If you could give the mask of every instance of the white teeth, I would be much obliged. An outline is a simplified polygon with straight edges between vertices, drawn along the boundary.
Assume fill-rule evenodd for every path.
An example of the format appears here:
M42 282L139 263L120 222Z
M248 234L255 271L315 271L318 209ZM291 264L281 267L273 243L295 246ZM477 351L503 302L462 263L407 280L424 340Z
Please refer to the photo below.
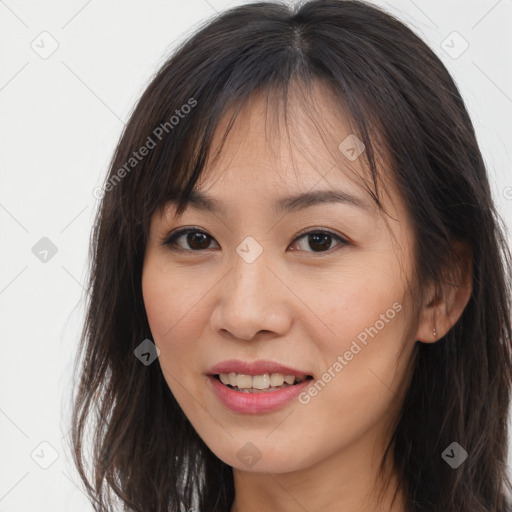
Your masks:
M296 378L294 375L286 375L279 373L266 374L253 376L249 375L233 373L221 373L219 376L222 383L228 385L242 389L248 389L252 388L260 390L264 390L273 387L279 387L285 384L292 385L297 382L301 382L307 378L305 376Z
M252 381L252 387L262 390L262 389L266 389L271 386L270 385L270 378L269 374L263 374L265 375L253 376Z
M270 375L270 382L271 386L276 387L283 385L285 378L283 374L275 373Z
M253 387L253 379L251 375L238 374L237 377L237 387L243 389L249 388Z

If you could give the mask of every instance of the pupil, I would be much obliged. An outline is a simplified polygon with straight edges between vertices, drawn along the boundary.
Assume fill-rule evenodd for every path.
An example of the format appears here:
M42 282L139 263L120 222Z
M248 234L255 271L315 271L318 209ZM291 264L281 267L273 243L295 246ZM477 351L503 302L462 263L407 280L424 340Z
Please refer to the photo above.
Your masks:
M327 234L312 234L314 235L310 235L310 245L315 251L314 244L319 240L323 241L323 245L321 242L320 245L320 250L324 249L324 250L329 248L330 244L329 242L331 237ZM312 245L311 243L311 239L315 240L315 243L314 241Z
M206 234L195 232L192 233L189 233L187 238L188 238L187 242L189 243L190 247L200 249L206 249L209 245ZM197 242L198 246L194 247L194 246Z

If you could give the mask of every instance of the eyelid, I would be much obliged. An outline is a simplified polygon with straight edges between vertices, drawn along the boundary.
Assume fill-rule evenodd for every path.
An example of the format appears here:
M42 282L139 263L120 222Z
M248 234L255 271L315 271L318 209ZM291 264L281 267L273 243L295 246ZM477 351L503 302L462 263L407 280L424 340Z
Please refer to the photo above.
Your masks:
M294 240L293 239L294 243L298 238L300 238L305 235L310 234L315 234L319 233L326 234L330 235L348 244L350 243L349 239L334 231L327 228L319 227L313 227L306 228L306 229L298 233Z

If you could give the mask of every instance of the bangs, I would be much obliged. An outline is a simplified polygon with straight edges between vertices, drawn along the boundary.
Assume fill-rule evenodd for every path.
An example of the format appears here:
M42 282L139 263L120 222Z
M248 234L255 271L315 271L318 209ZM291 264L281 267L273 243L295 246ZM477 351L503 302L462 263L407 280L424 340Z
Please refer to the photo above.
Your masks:
M149 228L152 216L157 212L161 212L171 200L179 217L187 208L192 190L214 170L222 158L226 141L237 125L241 111L251 108L253 101L260 97L265 105L264 124L266 144L272 155L277 155L285 147L289 149L295 172L295 155L300 155L318 174L318 184L331 172L343 172L368 193L379 210L385 211L380 199L379 187L387 188L378 168L389 167L389 157L374 120L366 121L364 115L369 116L369 109L361 108L362 102L354 102L359 106L355 115L349 112L348 104L330 83L306 73L305 77L276 75L274 80L254 88L249 84L236 83L233 87L240 91L237 98L209 95L209 104L202 103L192 96L184 105L197 103L172 130L163 121L144 139L156 142L153 152L140 168L139 175L132 183L138 194L128 193L124 197L131 202L122 208L128 212L139 205L145 240L149 238ZM331 115L327 118L319 116L320 106L326 107ZM368 125L374 126L371 138L368 132ZM326 155L320 161L317 155Z

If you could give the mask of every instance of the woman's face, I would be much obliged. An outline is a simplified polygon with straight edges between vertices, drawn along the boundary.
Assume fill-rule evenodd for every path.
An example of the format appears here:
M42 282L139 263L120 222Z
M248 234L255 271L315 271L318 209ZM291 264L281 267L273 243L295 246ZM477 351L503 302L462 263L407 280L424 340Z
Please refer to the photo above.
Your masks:
M204 201L188 207L181 218L174 217L174 204L153 216L143 269L143 296L153 338L160 351L159 363L171 391L201 438L219 458L238 470L281 473L309 468L320 462L350 455L354 472L375 463L375 456L384 447L408 382L411 354L415 344L419 321L412 308L408 285L413 275L413 237L409 219L393 187L387 183L390 196L382 195L383 203L389 213L389 227L364 189L354 180L353 169L363 175L362 158L356 158L358 149L350 138L338 148L351 132L336 119L325 93L318 92L315 120L295 110L291 147L285 138L279 138L278 152L271 152L265 127L266 103L255 95L239 115L215 167L209 167L196 188L215 202L215 212ZM236 384L260 388L283 381L279 373L314 377L284 390L250 393L229 388L209 374L220 372L211 368L230 359L250 363L266 361L289 367L281 372L270 366L253 367L251 372L239 362L227 369ZM282 198L323 191L338 192L340 200L284 202ZM172 246L161 242L180 227L193 232L176 237ZM313 126L321 121L332 135L322 142ZM215 151L226 122L222 123L212 146ZM251 380L248 374L262 375Z

